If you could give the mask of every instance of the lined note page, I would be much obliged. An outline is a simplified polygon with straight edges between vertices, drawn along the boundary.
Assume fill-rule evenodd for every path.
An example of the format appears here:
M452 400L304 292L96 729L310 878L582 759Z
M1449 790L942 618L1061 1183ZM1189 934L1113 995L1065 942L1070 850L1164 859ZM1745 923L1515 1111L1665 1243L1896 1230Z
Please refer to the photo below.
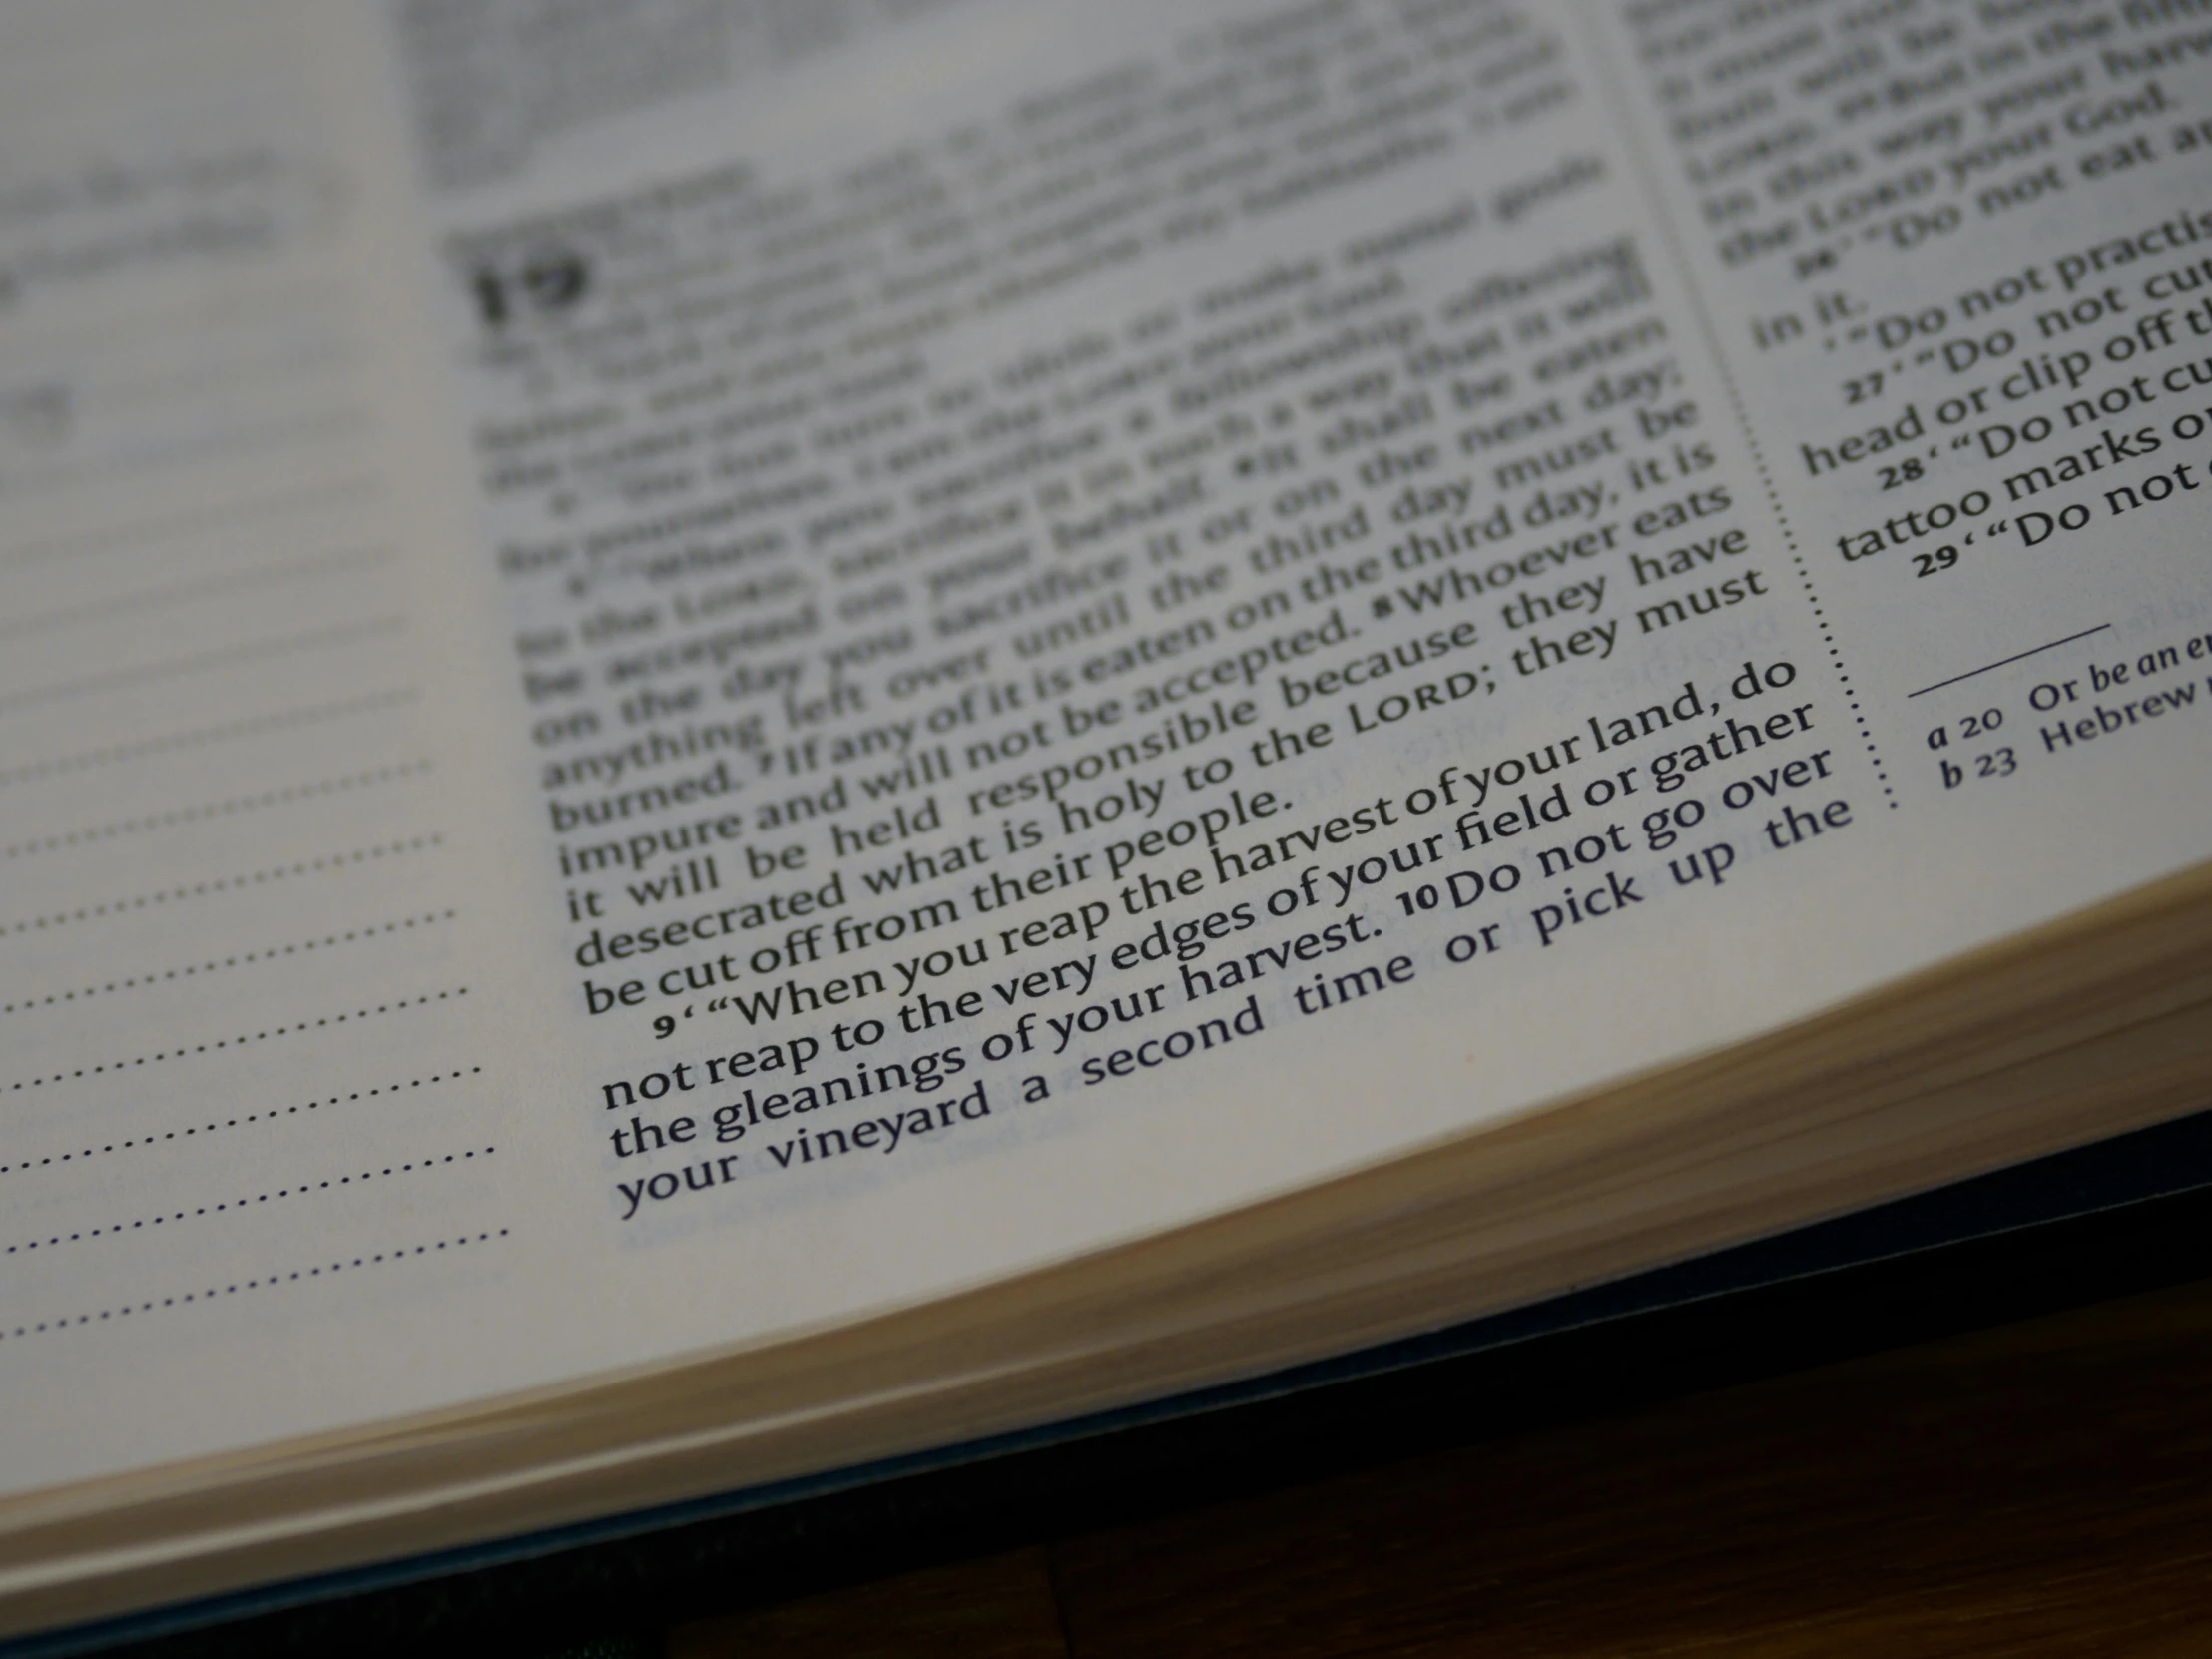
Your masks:
M499 1066L479 1013L487 994L467 941L483 919L466 876L450 710L435 646L436 551L408 525L356 289L363 158L318 113L291 7L66 2L0 15L0 1376L9 1398L118 1390L150 1365L176 1374L175 1391L138 1389L110 1421L78 1409L68 1468L207 1440L159 1412L209 1412L191 1384L289 1335L299 1382L353 1357L315 1332L350 1330L363 1311L417 1308L503 1272L529 1231L500 1185ZM319 1407L314 1387L282 1389L270 1426L307 1425ZM38 1471L41 1449L17 1443L10 1458Z

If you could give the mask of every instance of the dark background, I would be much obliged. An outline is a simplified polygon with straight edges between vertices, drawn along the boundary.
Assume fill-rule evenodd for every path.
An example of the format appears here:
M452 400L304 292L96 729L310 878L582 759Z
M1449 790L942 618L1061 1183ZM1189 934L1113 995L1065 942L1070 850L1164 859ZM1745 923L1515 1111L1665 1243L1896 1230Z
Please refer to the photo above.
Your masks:
M512 1653L571 1659L655 1654L1299 1655L2191 1655L2212 1653L2212 1112L1667 1269L1296 1373L1031 1434L318 1583L295 1585L25 1645L22 1652L109 1651L162 1659L245 1654Z

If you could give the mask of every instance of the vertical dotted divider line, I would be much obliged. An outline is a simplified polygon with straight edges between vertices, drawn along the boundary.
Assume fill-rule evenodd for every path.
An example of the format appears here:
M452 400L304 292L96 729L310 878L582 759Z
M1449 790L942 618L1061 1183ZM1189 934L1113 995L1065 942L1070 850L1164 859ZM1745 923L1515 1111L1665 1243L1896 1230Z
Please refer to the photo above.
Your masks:
M1890 809L1897 809L1899 804L1855 687L1836 642L1793 527L1781 501L1733 375L1716 344L1709 339L1714 359L1767 499L1782 532L1828 654Z
M1743 439L1801 581L1823 641L1890 810L1900 806L1854 685L1846 668L1795 533L1779 497L1756 434L1674 220L1667 211L1652 153L1622 118L1629 167L1638 175L1639 194L1648 207L1710 358L1718 372ZM1608 53L1585 35L1582 48L1606 85L1612 109L1623 112L1632 106Z

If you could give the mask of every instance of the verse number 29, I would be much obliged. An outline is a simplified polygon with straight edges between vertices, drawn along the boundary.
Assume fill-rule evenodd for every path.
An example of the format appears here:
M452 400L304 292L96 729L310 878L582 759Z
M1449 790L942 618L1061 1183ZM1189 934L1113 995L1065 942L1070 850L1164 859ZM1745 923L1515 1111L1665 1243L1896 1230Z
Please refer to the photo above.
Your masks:
M1955 567L1959 556L1957 546L1945 545L1931 552L1920 552L1913 555L1917 577L1924 578Z
M496 330L523 312L551 314L573 306L585 296L591 284L590 267L584 257L565 250L548 250L533 255L510 269L480 265L470 274L470 286L484 325Z

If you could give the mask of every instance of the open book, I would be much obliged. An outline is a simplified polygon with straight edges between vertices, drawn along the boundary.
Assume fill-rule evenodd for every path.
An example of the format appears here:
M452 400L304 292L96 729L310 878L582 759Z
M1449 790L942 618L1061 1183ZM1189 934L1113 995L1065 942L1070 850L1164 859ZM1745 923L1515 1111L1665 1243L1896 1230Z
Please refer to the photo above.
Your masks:
M947 1444L1349 1351L2185 1112L2212 1089L2212 16L2198 0L1263 1L688 0L18 0L0 13L0 1631L18 1632Z

